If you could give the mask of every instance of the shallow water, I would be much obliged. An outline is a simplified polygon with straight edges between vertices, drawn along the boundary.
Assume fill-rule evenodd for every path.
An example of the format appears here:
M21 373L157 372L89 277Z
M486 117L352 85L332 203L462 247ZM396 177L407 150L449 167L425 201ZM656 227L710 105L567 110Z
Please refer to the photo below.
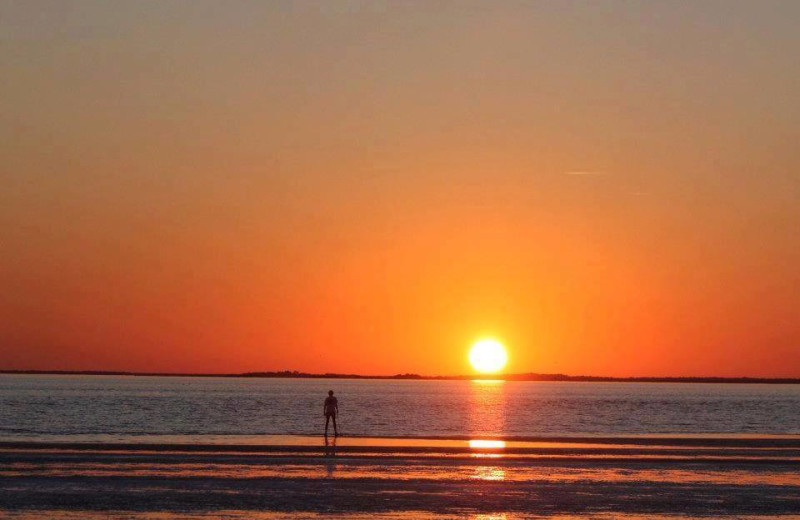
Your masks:
M124 446L95 445L71 446L28 443L0 448L0 516L24 518L313 518L321 511L339 518L467 518L476 520L534 518L685 518L690 516L722 518L791 515L800 510L800 460L797 455L800 444L795 440L792 448L690 447L665 443L645 446L653 456L641 456L642 445L573 443L570 454L548 457L547 450L560 452L564 444L521 443L489 453L462 440L421 450L420 443L382 439L351 439L336 448L317 437L315 445L270 446L280 450L240 451L241 446L160 446L157 451L138 444ZM680 456L660 456L660 452L680 451ZM378 447L391 448L391 452L377 452ZM599 449L595 457L585 455Z
M89 511L72 512L68 511L48 511L46 512L10 512L7 517L19 520L93 520L97 519L128 520L244 520L328 520L332 515L304 512L300 513L237 511L222 511L210 513L193 514L164 512L156 513L106 512L100 513ZM559 520L683 520L690 517L684 515L598 514L562 515L516 514L512 513L468 514L436 514L420 511L411 512L369 513L336 514L338 520L371 520L375 518L386 520L534 520L542 519ZM772 520L775 516L751 515L745 516L735 515L714 517L741 520ZM800 515L783 515L781 520L800 520Z
M0 516L27 520L93 518L139 519L148 518L292 519L315 518L322 511L331 517L358 520L367 518L505 520L529 518L747 518L771 518L800 512L800 438L770 435L564 438L550 442L494 439L442 438L332 437L292 435L243 436L258 443L218 443L238 436L141 436L137 442L109 443L101 437L90 443L82 436L66 436L55 442L24 440L0 442ZM199 437L217 442L187 443Z
M62 376L1 375L0 380L0 437L33 439L55 435L102 435L124 437L147 435L195 436L220 435L315 434L322 428L322 402L329 388L336 391L340 404L340 428L347 435L450 436L543 436L691 434L800 434L800 385L678 384L350 380Z

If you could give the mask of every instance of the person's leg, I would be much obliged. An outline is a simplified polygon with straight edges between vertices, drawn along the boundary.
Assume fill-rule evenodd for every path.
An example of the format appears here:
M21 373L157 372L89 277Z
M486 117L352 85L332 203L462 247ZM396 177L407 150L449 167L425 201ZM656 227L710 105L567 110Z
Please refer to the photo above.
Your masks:
M334 431L335 436L338 436L338 431L336 421L336 415L332 415L332 416Z
M330 415L326 415L325 428L325 434L326 438L328 434L328 429L330 417L331 417Z

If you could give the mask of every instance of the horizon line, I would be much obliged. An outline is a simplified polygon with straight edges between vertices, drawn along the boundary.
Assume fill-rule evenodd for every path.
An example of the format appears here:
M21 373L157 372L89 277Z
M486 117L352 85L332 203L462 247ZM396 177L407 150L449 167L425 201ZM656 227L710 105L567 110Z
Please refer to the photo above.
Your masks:
M233 378L285 378L308 379L362 379L385 380L481 380L514 381L567 382L629 382L742 383L800 384L800 377L711 376L608 376L574 375L555 373L521 373L458 375L424 375L413 373L399 373L391 375L378 375L343 373L312 373L293 370L271 371L257 371L230 373L196 372L151 372L100 370L50 370L28 369L0 369L0 375L69 375L155 377L210 377Z

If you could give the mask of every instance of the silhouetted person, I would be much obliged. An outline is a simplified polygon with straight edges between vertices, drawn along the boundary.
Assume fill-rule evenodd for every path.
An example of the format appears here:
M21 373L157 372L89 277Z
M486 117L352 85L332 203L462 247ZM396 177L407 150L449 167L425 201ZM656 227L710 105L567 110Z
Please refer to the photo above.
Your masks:
M333 419L334 435L338 437L338 432L336 422L336 415L338 412L338 402L337 398L333 396L334 392L330 390L324 404L324 414L326 418L325 427L325 435L327 438L329 421Z

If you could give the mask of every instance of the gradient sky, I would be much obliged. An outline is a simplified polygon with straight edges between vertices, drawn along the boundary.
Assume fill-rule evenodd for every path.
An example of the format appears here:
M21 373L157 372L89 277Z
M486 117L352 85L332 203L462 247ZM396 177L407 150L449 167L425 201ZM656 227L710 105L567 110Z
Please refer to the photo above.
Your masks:
M0 1L0 248L0 368L220 372L275 370L436 374L469 373L466 347L481 336L494 336L510 348L509 372L632 375L800 376L800 1L306 2L212 1Z

